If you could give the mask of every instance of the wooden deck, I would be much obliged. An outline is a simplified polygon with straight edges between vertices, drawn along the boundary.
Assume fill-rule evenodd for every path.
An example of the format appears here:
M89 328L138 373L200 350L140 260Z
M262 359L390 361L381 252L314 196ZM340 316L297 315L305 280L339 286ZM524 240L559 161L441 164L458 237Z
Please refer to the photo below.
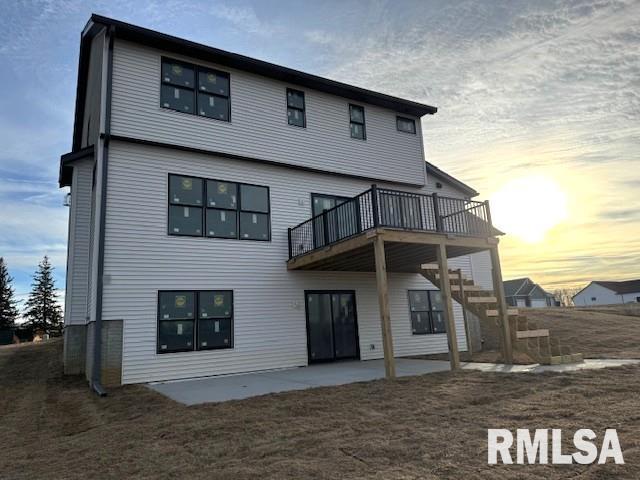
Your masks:
M418 272L421 264L437 262L437 247L444 244L448 258L454 258L489 249L497 245L498 241L495 237L482 238L457 236L438 233L407 231L383 227L379 227L356 235L327 246L290 259L287 263L288 270L322 270L372 272L376 271L373 239L377 237L384 239L387 270L389 272L400 272L409 273Z
M448 259L488 250L491 252L493 280L497 303L496 317L502 328L504 358L508 364L512 359L507 307L504 296L498 251L498 231L493 227L488 203L456 198L441 197L436 194L426 195L379 188L373 184L370 189L288 230L289 255L287 270L375 272L378 295L386 377L395 378L395 361L391 327L387 273L420 273L423 264L436 263L446 319L451 369L457 369L460 365L452 300L452 288L464 286L450 284Z

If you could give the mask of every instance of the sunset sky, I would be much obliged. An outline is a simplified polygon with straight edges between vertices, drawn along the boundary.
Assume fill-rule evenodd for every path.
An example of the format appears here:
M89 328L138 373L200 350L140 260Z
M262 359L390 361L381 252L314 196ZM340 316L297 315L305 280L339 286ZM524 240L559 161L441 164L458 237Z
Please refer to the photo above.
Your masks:
M21 298L29 291L30 276L43 253L49 254L57 270L58 286L63 289L68 212L56 184L59 156L70 150L80 33L92 11L189 39L349 83L437 106L440 111L423 122L427 159L482 192L480 199L490 199L496 225L508 234L501 242L504 277L529 276L549 289L583 284L591 279L616 280L640 277L640 1L621 0L475 2L469 1L288 2L84 1L3 2L0 6L0 142L0 255L6 258Z

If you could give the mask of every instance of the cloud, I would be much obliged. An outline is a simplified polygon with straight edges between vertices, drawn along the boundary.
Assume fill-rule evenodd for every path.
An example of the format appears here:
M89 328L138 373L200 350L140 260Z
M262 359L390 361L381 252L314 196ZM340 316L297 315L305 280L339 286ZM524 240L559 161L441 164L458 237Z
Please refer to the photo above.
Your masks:
M436 9L433 4L415 4L405 12L402 26L391 4L362 13L362 25L377 24L376 30L338 28L320 32L309 31L305 39L322 45L341 60L326 73L332 78L438 106L438 114L422 119L428 160L476 187L485 199L515 177L541 173L551 175L568 192L572 209L565 228L557 229L538 250L506 238L503 242L503 266L507 276L532 276L541 282L574 282L594 270L603 277L638 275L640 271L630 261L640 249L639 220L631 205L637 205L637 187L640 183L640 42L640 2L575 0L571 2L513 2L508 7L492 2L449 2ZM603 258L597 269L585 259L573 264L571 258ZM554 270L540 260L549 259L558 266Z
M274 32L274 26L259 19L254 9L250 7L244 6L228 5L223 3L214 5L209 11L213 16L228 22L236 28L247 33L263 36L271 36Z

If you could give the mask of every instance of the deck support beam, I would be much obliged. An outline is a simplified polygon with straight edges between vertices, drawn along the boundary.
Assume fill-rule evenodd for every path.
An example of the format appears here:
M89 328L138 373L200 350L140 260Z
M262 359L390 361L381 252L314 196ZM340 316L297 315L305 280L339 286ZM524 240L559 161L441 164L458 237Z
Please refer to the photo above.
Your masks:
M502 336L502 353L505 364L513 364L513 355L509 319L509 314L505 295L498 249L497 245L490 249L492 272L493 287L497 301L500 325Z
M388 285L384 241L379 235L373 239L374 246L376 273L377 290L378 294L381 323L383 347L384 356L385 374L387 379L391 379L396 377L392 334L391 330Z
M467 314L467 306L466 295L464 289L463 274L460 268L456 270L459 280L460 278L459 287L461 303L463 318L465 329L465 334L467 342L467 352L470 358L473 355L473 351L469 326Z
M445 245L441 243L437 247L437 262L439 267L440 281L440 290L443 300L447 325L447 336L449 347L449 355L451 370L457 370L460 366L460 362L457 341L457 336L455 326L455 320L453 312L453 307L450 282L447 255Z

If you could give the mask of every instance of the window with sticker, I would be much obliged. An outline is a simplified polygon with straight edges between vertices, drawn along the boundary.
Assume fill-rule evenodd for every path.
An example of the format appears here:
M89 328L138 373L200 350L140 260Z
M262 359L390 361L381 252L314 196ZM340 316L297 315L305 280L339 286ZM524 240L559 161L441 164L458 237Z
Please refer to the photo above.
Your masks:
M230 121L230 77L228 73L167 58L162 58L160 103L163 108L223 121Z
M157 353L169 353L226 348L233 348L233 290L206 290L204 291L158 291L158 320Z
M446 333L446 326L442 296L440 290L409 290L409 303L411 319L412 335Z
M168 235L208 237L212 238L270 241L270 195L268 187L233 182L170 174L169 185Z

